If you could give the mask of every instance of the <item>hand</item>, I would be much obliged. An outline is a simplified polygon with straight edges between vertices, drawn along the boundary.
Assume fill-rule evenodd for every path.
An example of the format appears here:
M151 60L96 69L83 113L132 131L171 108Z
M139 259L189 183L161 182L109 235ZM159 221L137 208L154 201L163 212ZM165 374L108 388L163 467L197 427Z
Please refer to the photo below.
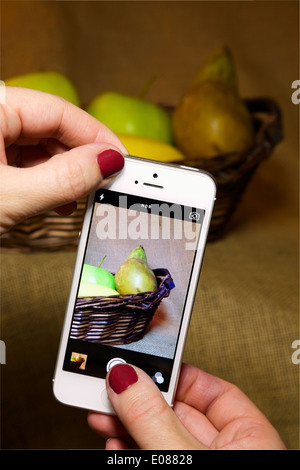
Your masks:
M0 234L8 230L14 225L33 215L55 208L59 214L69 215L76 207L75 200L84 197L101 186L104 179L121 170L124 163L123 154L127 153L122 143L108 128L79 108L58 97L29 89L6 87L6 103L0 106Z
M100 433L107 440L106 449L117 450L132 448L163 450L224 449L248 450L257 449L267 450L278 449L286 449L278 434L266 418L246 396L235 386L189 365L183 365L177 390L174 410L167 405L161 393L150 377L138 368L123 364L113 366L107 377L107 393L118 416L112 416L90 411L88 418L88 422L91 428Z

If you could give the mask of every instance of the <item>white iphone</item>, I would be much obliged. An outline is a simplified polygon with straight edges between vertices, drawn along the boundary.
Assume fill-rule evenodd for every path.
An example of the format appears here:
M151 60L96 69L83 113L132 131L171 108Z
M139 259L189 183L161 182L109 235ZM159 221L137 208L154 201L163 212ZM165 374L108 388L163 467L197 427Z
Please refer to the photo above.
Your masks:
M57 399L66 404L107 413L115 413L106 394L105 377L110 368L119 362L130 363L144 370L158 386L168 403L172 406L187 332L198 282L216 194L216 184L209 174L196 169L128 156L122 172L107 185L90 196L81 233L54 378L54 393Z

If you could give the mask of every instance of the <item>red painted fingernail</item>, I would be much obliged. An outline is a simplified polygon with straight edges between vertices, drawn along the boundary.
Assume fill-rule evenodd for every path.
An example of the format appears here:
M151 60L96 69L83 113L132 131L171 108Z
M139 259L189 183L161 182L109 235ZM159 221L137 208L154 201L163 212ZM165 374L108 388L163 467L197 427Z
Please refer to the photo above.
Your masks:
M122 154L117 151L110 149L104 151L97 156L97 161L103 178L106 178L115 174L122 170L124 163L124 158Z
M137 382L138 377L133 367L127 364L116 364L111 370L109 376L109 386L113 389L115 393L120 394L125 390L131 385Z

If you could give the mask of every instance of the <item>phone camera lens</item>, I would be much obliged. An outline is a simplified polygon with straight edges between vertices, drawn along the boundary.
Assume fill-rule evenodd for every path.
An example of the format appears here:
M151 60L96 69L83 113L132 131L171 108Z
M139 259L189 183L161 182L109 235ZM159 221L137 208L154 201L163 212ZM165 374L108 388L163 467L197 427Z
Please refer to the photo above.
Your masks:
M135 180L135 184L138 184L138 180Z
M157 178L158 176L157 172L156 174L155 172L153 175L154 178Z

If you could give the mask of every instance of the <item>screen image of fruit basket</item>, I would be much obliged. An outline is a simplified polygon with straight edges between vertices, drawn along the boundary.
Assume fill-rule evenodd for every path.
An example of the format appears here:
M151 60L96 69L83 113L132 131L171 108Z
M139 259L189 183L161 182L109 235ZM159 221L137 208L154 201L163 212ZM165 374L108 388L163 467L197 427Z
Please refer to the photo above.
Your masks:
M169 210L166 216L146 210L137 211L129 208L126 201L126 208L102 203L95 204L74 313L70 334L69 338L168 358L172 358L175 350L195 251L190 247L194 236L196 240L201 227L201 220L195 220L194 211L188 212L193 215L185 218L181 210L178 217L169 217ZM105 193L107 200L109 195Z

